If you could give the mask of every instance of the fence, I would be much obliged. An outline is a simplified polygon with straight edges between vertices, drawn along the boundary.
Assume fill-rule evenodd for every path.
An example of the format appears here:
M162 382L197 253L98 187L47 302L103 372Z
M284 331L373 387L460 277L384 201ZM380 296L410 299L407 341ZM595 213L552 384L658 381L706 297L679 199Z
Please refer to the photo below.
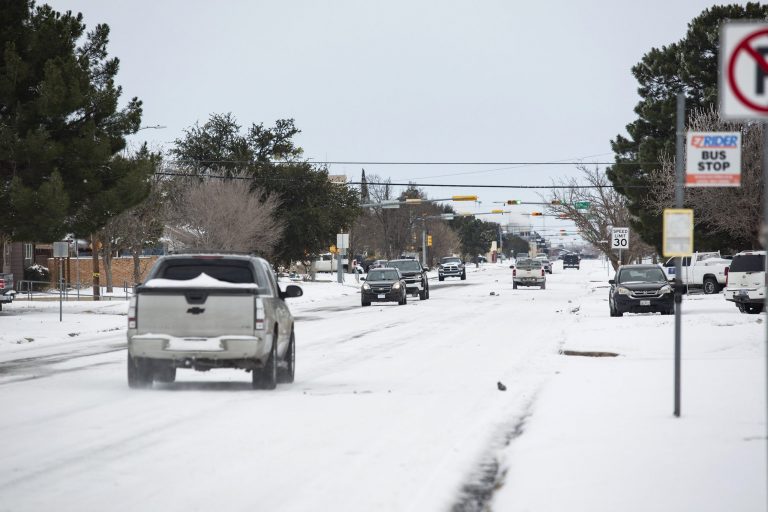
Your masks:
M52 287L50 281L19 280L16 284L16 301L26 296L26 300L47 300L58 299L63 291L64 300L89 300L93 298L92 287L77 287L75 283L68 282L62 283L62 288ZM127 300L133 295L134 285L124 281L122 286L113 286L113 292L109 293L106 292L107 286L101 286L99 292L100 300ZM118 295L117 290L121 290Z

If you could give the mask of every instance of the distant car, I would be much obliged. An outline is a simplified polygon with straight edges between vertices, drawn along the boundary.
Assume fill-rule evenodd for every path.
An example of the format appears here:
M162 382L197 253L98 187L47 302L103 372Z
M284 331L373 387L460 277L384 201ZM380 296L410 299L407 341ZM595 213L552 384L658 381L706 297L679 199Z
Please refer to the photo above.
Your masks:
M575 268L578 270L580 267L580 257L576 254L567 254L562 257L563 264L563 268Z
M369 271L373 269L382 268L386 267L386 264L388 260L378 259L380 260L374 260L368 267L367 271Z
M541 261L543 266L546 273L551 274L552 274L552 268L551 263L546 255L541 255L534 258L537 260Z
M510 267L513 269L513 289L516 289L520 286L537 286L542 289L546 289L546 274L542 262L539 260L528 258L521 258L516 260L515 264Z
M458 277L462 280L466 280L466 271L465 266L461 258L451 256L441 258L441 262L438 266L438 280L443 282L446 277Z
M361 306L365 307L370 306L372 302L396 302L400 305L407 304L406 288L406 284L397 268L380 268L370 270L365 282L362 286L361 291Z
M763 311L766 291L765 280L766 251L744 251L735 255L726 274L726 287L724 293L726 300L734 302L741 313L758 314Z
M407 293L419 296L420 300L425 300L429 299L429 285L426 270L417 259L400 259L398 260L391 260L386 263L387 268L395 268L399 270L407 286Z
M609 300L610 317L622 317L624 312L640 313L659 312L663 315L670 315L674 313L674 293L665 273L659 265L622 265L618 270L614 279L609 280L610 287Z

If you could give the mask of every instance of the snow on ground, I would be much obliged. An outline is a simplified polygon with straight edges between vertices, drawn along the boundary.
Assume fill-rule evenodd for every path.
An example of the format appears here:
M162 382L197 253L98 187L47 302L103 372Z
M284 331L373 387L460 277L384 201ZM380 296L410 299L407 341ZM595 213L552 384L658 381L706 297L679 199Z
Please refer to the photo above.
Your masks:
M330 280L300 284L305 296L288 300L297 322L297 380L272 392L251 390L249 374L240 371L180 372L176 383L147 390L129 390L125 381L126 300L64 302L63 322L59 323L58 302L18 300L0 311L0 434L0 510L328 510L472 510L479 503L496 511L766 510L765 315L744 315L720 296L689 295L684 301L682 418L672 417L673 317L643 315L607 316L608 268L586 260L581 270L566 269L548 277L547 289L512 289L508 265L469 266L467 281L432 282L431 300L361 307L353 275L342 286ZM620 354L601 358L560 355L562 350Z

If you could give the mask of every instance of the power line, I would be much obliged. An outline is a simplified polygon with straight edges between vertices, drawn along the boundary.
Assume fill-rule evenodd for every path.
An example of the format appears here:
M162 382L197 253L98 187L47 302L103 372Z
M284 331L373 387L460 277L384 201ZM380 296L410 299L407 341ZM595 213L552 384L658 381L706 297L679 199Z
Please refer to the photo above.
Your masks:
M371 165L394 166L435 166L439 165L450 166L524 166L577 165L637 165L641 166L650 165L657 165L661 162L586 162L578 160L562 161L546 161L478 162L424 161L333 161L326 160L322 161L313 160L301 161L274 161L230 160L180 160L167 160L171 163L216 164L291 165L311 164L316 165Z
M413 186L429 188L433 187L440 188L475 188L498 189L601 189L605 188L609 189L615 187L611 184L601 185L511 185L467 184L408 183L382 182L368 182L367 180L366 185L377 185L382 186L405 187ZM167 172L155 172L156 175L165 176L188 177L223 179L252 180L268 181L279 182L277 181L289 182L301 180L301 177L292 178L274 177L238 176L212 175L201 175L185 173ZM621 188L630 188L635 189L650 188L650 185L625 185ZM363 185L362 181L354 181L343 183L346 185Z

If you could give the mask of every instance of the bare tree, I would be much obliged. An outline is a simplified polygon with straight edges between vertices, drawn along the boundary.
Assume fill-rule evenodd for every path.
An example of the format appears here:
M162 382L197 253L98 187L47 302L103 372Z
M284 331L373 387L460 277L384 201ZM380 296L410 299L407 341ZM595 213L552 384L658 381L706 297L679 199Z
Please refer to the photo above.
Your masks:
M642 241L634 231L630 229L630 249L623 251L621 262L619 261L618 254L610 248L610 231L612 227L625 227L630 225L631 216L627 208L626 199L613 188L604 172L597 169L591 170L579 165L583 181L576 178L571 178L554 183L566 188L554 189L549 199L550 205L547 210L574 222L582 238L609 259L616 270L622 262L630 262L642 257L655 254L653 248ZM576 207L579 202L589 202L589 207L586 211Z
M764 187L762 180L761 160L762 156L762 123L736 123L723 121L713 106L711 109L695 111L689 118L689 129L693 131L729 131L742 133L741 173L741 187L685 188L685 206L694 209L694 221L697 226L705 225L711 232L726 234L734 246L728 249L759 248L759 229L761 224ZM675 163L673 157L667 156L663 158L662 167L651 175L653 185L649 201L651 207L660 213L666 208L674 208L675 172Z
M177 191L173 195L175 202L170 205L167 235L176 243L187 248L214 250L253 252L269 257L280 240L285 226L275 215L281 201L273 194L268 195L259 189L251 189L251 183L243 173L236 173L230 178L224 179L213 177L187 179L177 185Z

